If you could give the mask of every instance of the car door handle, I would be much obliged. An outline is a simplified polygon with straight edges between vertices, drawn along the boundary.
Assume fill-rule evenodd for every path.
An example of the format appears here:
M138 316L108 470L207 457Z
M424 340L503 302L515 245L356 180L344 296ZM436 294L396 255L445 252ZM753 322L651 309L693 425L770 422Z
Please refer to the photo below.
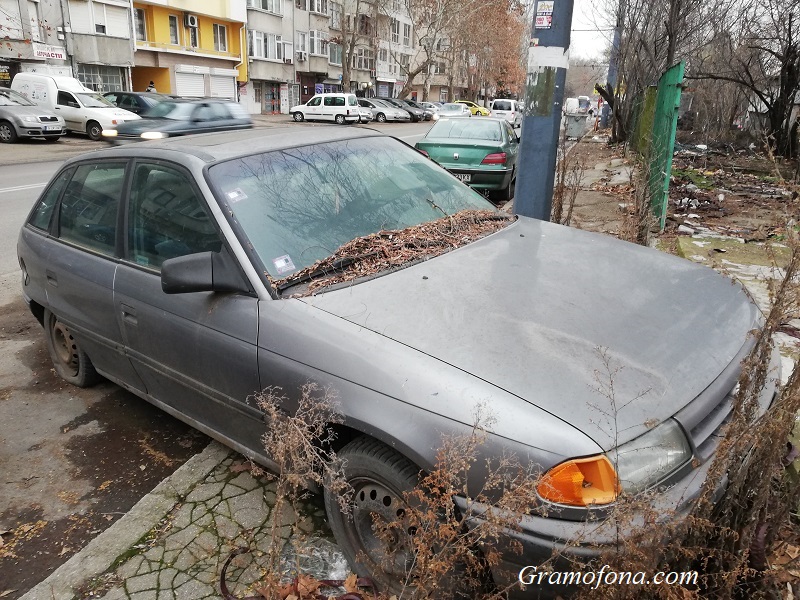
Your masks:
M138 325L138 319L134 308L124 304L121 304L122 312L122 317L123 321L131 325Z
M56 276L54 272L50 270L46 270L46 277L48 284L53 286L54 287L58 287L57 277Z

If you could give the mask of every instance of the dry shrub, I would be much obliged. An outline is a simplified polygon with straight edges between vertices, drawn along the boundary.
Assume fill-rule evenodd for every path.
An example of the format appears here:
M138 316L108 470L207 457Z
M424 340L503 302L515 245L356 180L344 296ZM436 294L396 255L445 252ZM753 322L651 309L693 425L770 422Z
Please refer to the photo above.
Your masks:
M506 590L495 589L487 579L487 569L498 565L501 558L497 542L507 539L508 532L518 530L520 516L528 513L535 503L538 474L513 456L502 456L485 463L487 476L476 493L470 476L479 461L480 450L486 440L492 420L481 407L476 414L475 422L470 434L445 438L438 452L435 466L429 474L421 473L418 485L404 494L406 508L396 520L381 528L378 533L384 542L400 548L404 555L406 569L404 582L396 595L414 600L460 598L482 599L501 598ZM397 564L397 556L386 556L384 560L394 568ZM511 542L511 551L521 552L520 544ZM463 499L456 504L455 498Z
M571 224L575 201L580 190L585 169L585 165L576 157L571 157L566 147L566 132L563 131L560 138L558 153L560 159L558 163L552 203L551 222L569 226Z
M630 187L632 191L632 210L627 210L620 230L620 239L645 246L649 246L651 231L658 221L652 209L648 188L649 174L649 162L636 153L630 153L631 158L635 161L631 174Z

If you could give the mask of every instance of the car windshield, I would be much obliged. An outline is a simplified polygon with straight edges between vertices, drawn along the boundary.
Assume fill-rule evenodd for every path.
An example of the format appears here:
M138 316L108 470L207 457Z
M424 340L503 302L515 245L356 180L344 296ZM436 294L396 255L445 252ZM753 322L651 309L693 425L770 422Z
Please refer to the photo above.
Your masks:
M183 102L164 101L154 106L141 115L145 118L163 118L177 120L190 120L195 104L191 103Z
M12 90L8 89L0 88L0 106L35 106L37 105L20 94Z
M502 141L501 124L493 119L486 120L470 119L446 119L437 121L427 134L428 138L449 138L476 139L498 141Z
M93 93L76 93L76 94L85 108L106 108L108 107L115 108L114 104L99 94Z
M209 177L228 216L238 223L268 274L274 279L284 278L333 254L341 246L354 239L381 231L402 229L431 221L466 210L496 210L484 197L459 182L434 163L399 141L386 137L367 137L287 149L232 160L209 167Z

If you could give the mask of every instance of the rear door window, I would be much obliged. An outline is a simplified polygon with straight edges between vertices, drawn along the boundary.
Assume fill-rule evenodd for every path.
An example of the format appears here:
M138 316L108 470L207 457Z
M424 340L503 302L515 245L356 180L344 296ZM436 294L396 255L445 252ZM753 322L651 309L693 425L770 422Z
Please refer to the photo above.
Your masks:
M115 256L117 220L118 210L122 196L126 169L125 163L100 163L78 166L68 184L60 205L58 235L60 239L88 248L109 256Z
M67 169L61 173L47 190L39 201L30 218L29 224L34 227L41 230L49 230L52 215L57 202L68 181L72 173L72 169Z

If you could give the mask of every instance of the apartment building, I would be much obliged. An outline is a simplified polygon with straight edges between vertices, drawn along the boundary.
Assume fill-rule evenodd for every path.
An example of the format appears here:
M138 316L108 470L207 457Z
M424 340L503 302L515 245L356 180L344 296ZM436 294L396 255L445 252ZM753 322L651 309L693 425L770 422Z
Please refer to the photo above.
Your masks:
M0 85L8 86L16 73L25 71L77 77L88 87L98 91L123 88L129 85L133 60L131 9L130 0L0 0L0 66Z
M237 99L247 80L246 41L247 0L135 0L132 5L135 40L134 62L131 71L131 90L144 91L152 80L158 92L187 97L219 97Z

